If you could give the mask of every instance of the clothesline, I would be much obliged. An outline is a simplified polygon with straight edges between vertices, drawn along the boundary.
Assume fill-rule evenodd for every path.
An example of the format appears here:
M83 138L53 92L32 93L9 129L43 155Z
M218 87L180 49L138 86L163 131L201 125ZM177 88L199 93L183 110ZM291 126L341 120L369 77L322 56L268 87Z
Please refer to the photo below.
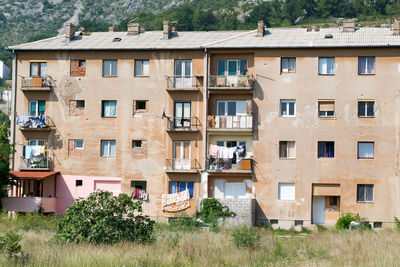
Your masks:
M17 123L18 125L26 127L30 127L37 128L46 126L46 115L38 116L25 115L21 116L18 116Z
M29 146L25 146L25 159L31 159L32 157L36 157L42 155L44 155L45 151L45 146L35 145L27 145Z
M210 144L209 152L210 156L221 159L233 159L235 154L238 153L243 153L244 151L244 145L242 145L234 147L229 147L231 148L216 145Z

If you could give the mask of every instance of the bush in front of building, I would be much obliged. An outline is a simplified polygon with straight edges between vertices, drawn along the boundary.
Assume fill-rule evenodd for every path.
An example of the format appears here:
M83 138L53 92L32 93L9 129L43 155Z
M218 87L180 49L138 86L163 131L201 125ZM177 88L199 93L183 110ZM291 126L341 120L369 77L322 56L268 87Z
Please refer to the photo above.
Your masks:
M238 227L233 229L231 235L233 239L233 243L239 248L255 248L259 245L261 240L261 236L255 227L243 226L242 227Z
M367 220L366 218L361 218L357 215L350 213L342 213L337 221L334 227L338 230L346 230L351 228L352 230L354 229L358 229L360 228L359 224L361 224L363 230L364 229L371 229L371 225L370 224ZM351 222L356 222L356 223L355 227L352 226Z
M237 215L234 212L230 211L228 207L222 205L218 200L212 198L208 198L201 201L201 209L196 213L196 217L201 219L204 223L215 224L217 224L218 217L219 218L233 217Z
M55 240L63 242L76 242L74 243L87 242L97 244L110 244L124 241L139 242L137 243L149 242L153 240L154 221L142 214L142 203L139 201L135 201L129 196L125 194L121 194L113 197L112 193L104 191L97 191L90 194L87 199L79 199L71 206L66 211L65 217L61 219L57 225Z

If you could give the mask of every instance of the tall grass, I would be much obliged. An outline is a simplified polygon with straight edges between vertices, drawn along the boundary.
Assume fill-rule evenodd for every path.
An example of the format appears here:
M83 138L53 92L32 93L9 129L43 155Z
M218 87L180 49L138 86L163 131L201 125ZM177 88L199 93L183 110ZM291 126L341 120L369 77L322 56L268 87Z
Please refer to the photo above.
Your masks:
M378 232L368 231L336 232L330 231L309 233L308 235L283 235L270 230L258 228L256 233L261 237L256 246L249 248L234 245L233 229L221 229L217 232L213 232L200 228L190 231L188 225L182 228L163 224L156 226L156 241L151 244L142 245L130 243L123 243L105 246L99 246L87 244L60 244L52 241L54 232L51 227L53 218L40 217L38 221L49 219L50 224L35 223L30 216L11 222L1 216L0 223L0 231L7 231L9 226L22 235L22 249L27 257L25 262L10 261L4 256L0 256L0 266L130 266L264 266L268 265L279 266L397 266L400 261L400 232L396 230L383 230ZM25 223L32 223L38 225L47 225L46 227L27 227Z

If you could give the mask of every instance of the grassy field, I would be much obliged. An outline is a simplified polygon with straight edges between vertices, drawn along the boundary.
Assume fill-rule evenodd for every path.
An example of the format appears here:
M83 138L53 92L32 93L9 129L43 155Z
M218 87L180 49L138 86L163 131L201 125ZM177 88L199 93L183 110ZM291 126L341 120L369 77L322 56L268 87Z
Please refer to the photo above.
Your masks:
M332 231L326 231L297 234L292 231L275 231L259 228L255 229L261 238L258 245L254 248L237 248L232 239L232 229L219 229L215 232L201 228L179 227L162 224L156 225L155 240L152 244L143 245L130 243L102 246L83 244L58 244L53 241L54 230L56 219L30 216L11 221L5 216L0 216L0 233L14 231L22 236L21 246L26 259L20 260L10 260L4 255L0 254L0 266L171 266L327 266L397 266L400 261L400 232L396 230L338 232Z

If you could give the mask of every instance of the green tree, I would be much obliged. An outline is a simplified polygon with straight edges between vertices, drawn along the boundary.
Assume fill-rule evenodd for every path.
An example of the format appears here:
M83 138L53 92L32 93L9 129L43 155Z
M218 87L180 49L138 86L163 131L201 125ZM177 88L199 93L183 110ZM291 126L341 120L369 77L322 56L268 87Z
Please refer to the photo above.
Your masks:
M10 156L13 151L13 146L9 143L8 132L8 127L7 123L2 123L0 126L0 198L3 197L7 196L7 190L8 186L12 183L12 181L9 174Z
M286 0L283 5L283 12L285 17L289 22L291 25L295 25L296 24L301 20L304 15L305 17L305 13L303 9L302 2L297 0Z
M56 239L65 242L87 242L97 244L110 244L124 241L141 242L147 242L152 240L154 222L147 216L142 215L142 205L140 201L133 201L132 197L126 194L122 194L113 197L112 193L104 191L97 191L90 194L87 199L77 199L75 203L66 210L66 214L59 222L56 228Z
M260 4L255 6L250 13L248 17L246 17L246 21L247 23L251 23L255 25L258 21L263 20L268 27L272 26L271 25L270 21L272 13L272 9L269 2L264 2Z
M192 19L194 14L194 10L188 5L190 4L184 4L176 9L174 17L175 17L175 20L177 20L179 24L178 25L178 29L184 31L192 31L193 29Z
M216 30L217 28L217 19L213 13L214 12L210 11L196 10L193 16L193 24L194 30L201 31L205 31Z

